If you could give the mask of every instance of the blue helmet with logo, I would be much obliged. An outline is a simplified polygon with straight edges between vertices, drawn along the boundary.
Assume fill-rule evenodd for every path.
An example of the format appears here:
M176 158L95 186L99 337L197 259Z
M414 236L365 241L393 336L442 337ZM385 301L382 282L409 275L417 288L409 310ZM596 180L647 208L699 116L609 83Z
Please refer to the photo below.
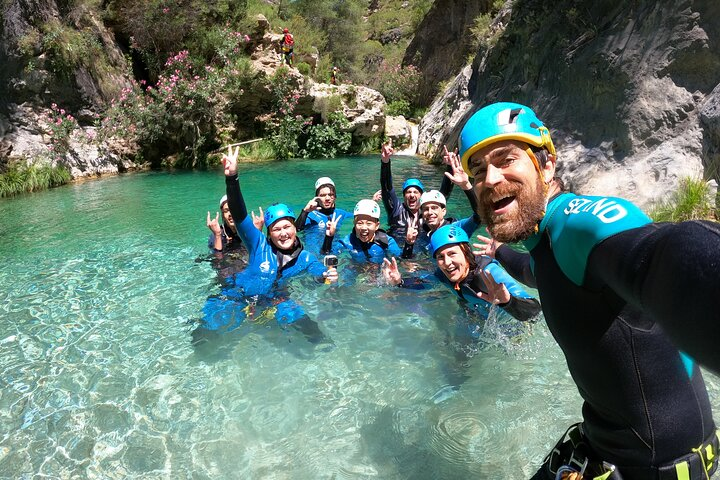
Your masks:
M431 240L430 245L431 255L435 255L438 250L446 246L462 243L469 243L469 238L467 234L463 229L456 225L451 224L441 227L433 233L430 239Z
M459 153L464 171L469 174L468 160L475 152L492 143L504 140L517 140L539 148L544 148L551 154L555 155L555 148L548 130L537 117L533 110L526 106L509 102L493 103L478 110L465 124L461 132L459 140Z
M287 205L280 203L276 203L267 208L264 214L264 221L267 228L269 229L271 225L281 219L285 218L289 218L294 221L296 217L294 213Z
M424 187L422 183L419 179L412 178L408 178L403 184L402 188L403 194L407 188L414 187L418 189L422 192L424 192Z

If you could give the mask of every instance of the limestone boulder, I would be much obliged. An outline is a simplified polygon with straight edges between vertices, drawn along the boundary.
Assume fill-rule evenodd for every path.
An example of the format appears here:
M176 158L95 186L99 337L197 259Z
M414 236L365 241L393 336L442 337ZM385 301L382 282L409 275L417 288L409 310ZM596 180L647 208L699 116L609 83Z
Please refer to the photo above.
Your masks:
M396 150L397 149L403 149L409 146L412 142L412 130L410 125L403 115L398 116L387 116L385 119L385 137L391 139Z

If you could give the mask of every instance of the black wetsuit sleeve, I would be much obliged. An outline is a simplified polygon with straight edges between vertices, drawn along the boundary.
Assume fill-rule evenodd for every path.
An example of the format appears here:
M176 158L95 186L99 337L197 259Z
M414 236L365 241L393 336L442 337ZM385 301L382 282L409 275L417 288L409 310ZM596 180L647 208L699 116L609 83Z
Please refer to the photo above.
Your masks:
M328 254L332 251L332 245L334 236L330 236L326 234L325 234L323 242L321 249L321 254L325 255Z
M443 174L441 185L439 191L445 196L446 200L450 200L449 199L454 187L454 183L445 175ZM452 173L452 168L449 164L446 169L446 172Z
M468 199L468 201L473 213L473 220L479 225L481 225L481 219L477 213L478 209L478 203L477 198L473 189L472 188L468 190L464 190L465 195Z
M525 321L533 320L540 313L541 309L539 301L533 298L526 298L511 296L510 302L500 305L504 310L518 320Z
M298 231L300 231L304 230L306 221L308 216L308 212L307 212L303 209L300 214L296 219L295 222L295 226Z
M413 256L414 244L413 244L406 242L405 243L401 254L401 258L405 259L409 259L413 258Z
M593 249L588 260L584 283L590 288L607 286L626 301L648 312L678 346L692 357L716 372L720 372L720 263L720 224L707 221L690 221L675 224L671 223L651 224L619 233L604 240Z
M530 267L530 254L519 252L506 245L502 245L496 249L495 258L512 277L524 284L533 288L537 288L536 280Z
M228 199L229 208L236 225L238 225L244 221L248 214L245 202L241 192L237 174L225 177L226 185L226 192Z
M395 221L393 217L395 214L395 209L399 202L397 196L394 191L392 183L391 165L391 161L386 162L381 162L381 168L380 183L381 187L382 201L388 216L388 222L392 224Z

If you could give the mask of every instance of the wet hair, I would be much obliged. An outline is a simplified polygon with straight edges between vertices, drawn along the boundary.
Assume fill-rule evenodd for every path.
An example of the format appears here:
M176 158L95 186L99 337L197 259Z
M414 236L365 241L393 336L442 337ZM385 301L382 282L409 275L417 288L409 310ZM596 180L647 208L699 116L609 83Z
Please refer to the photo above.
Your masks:
M472 251L470 244L464 242L459 244L461 250L467 261L469 265L469 272L473 272L477 267L477 262L475 256Z

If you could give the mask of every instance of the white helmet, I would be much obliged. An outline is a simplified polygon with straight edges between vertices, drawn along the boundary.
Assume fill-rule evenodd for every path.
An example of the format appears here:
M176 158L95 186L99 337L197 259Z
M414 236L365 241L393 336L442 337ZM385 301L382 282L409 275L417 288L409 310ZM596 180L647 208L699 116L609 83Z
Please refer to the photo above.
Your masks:
M359 201L356 205L354 209L353 215L356 216L361 215L365 215L369 216L378 220L380 219L380 208L377 202L368 199L364 199Z
M223 204L227 202L227 195L223 195L220 200L219 203L219 208L222 209Z
M335 184L333 181L330 177L321 177L320 179L319 177L315 183L315 190L317 191L321 186L326 185L331 185L335 188Z
M425 192L421 195L420 200L420 207L427 203L439 203L442 207L446 207L446 198L442 193L437 190L432 190Z

